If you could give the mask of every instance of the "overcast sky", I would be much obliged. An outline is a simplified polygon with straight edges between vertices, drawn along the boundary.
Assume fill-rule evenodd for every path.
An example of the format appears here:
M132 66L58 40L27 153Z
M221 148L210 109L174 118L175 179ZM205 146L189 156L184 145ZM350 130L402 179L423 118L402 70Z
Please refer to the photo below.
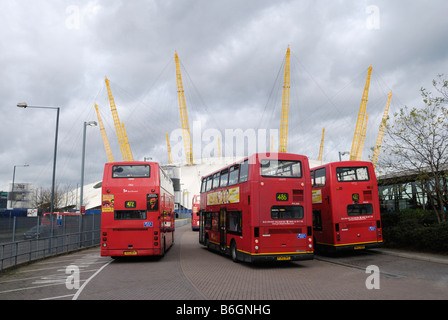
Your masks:
M56 178L60 185L76 186L80 179L83 121L97 121L94 104L98 103L115 160L121 160L104 79L108 76L121 121L125 124L134 159L149 157L162 163L168 162L165 133L174 138L180 123L174 56L176 50L180 58L190 126L199 132L192 141L203 141L194 145L196 158L201 158L201 151L211 143L205 132L220 132L225 141L225 132L239 129L261 132L280 129L282 75L287 46L291 47L291 80L288 152L304 154L317 160L322 131L325 127L324 161L338 161L338 152L350 150L368 67L372 64L373 70L367 110L369 121L363 159L367 161L375 141L389 91L393 91L391 114L405 105L421 107L420 87L431 89L431 81L439 74L448 72L447 1L312 0L159 0L103 0L0 0L0 65L1 155L0 190L7 190L12 180L14 166L27 163L30 167L16 167L16 182L28 182L48 188L51 184L56 110L16 108L17 103L25 101L32 106L61 106ZM85 184L101 180L106 156L99 127L87 127ZM177 150L181 142L171 140L172 147Z

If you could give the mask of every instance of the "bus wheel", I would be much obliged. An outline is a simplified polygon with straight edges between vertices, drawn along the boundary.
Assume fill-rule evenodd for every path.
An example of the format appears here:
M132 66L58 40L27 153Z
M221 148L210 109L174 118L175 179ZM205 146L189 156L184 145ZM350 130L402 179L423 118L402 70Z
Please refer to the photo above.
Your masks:
M233 261L234 262L238 262L237 255L237 247L235 241L232 241L231 246L231 257Z

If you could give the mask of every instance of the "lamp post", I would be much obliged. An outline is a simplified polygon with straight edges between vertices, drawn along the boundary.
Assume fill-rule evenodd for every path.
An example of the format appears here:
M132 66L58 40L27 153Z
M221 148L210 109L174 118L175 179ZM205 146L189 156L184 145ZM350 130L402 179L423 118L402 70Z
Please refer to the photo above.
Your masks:
M348 155L351 153L347 151L343 152L340 152L339 150L338 154L339 152L339 161L342 161L341 156Z
M86 135L86 127L89 126L97 126L97 124L94 120L89 122L84 122L83 129L83 141L82 154L81 173L81 177L80 198L80 203L79 224L79 245L81 248L81 241L82 221L83 201L83 196L84 176L85 156Z
M30 108L49 109L53 109L57 110L56 123L55 135L54 152L53 162L52 185L51 199L50 212L50 221L51 225L50 230L50 254L52 251L52 240L54 233L53 219L54 205L55 183L56 165L57 147L58 133L59 119L60 107L44 106L28 106L26 102L17 103L17 107L24 108Z
M14 192L15 173L16 167L27 167L30 165L25 163L26 164L20 165L14 165L13 174L11 195L11 209L13 209Z

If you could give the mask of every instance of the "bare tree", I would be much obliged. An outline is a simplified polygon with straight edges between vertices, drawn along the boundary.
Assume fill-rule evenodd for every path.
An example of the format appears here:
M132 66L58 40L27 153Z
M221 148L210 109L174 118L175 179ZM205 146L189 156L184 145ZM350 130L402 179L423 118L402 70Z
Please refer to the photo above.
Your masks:
M388 125L384 145L386 160L382 162L383 166L394 171L407 171L411 175L415 175L427 195L439 223L446 221L446 212L445 208L448 204L447 182L448 162L448 111L447 107L448 97L448 80L443 79L443 75L439 75L433 82L434 87L440 95L435 96L424 88L421 89L424 106L420 108L401 108L399 112L394 114L394 122Z
M54 205L54 211L56 212L63 209L71 206L76 203L76 194L73 194L72 188L68 185L61 187L57 182L55 186ZM40 188L36 189L36 196L33 205L33 207L38 209L43 212L50 212L51 204L51 187L45 188Z

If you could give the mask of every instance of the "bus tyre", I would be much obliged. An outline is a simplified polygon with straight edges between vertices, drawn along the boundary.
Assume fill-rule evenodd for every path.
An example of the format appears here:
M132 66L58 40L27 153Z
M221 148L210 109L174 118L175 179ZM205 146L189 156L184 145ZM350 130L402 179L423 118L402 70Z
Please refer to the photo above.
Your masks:
M237 247L235 241L232 241L231 246L231 257L233 261L233 262L237 263L238 262L237 255Z

